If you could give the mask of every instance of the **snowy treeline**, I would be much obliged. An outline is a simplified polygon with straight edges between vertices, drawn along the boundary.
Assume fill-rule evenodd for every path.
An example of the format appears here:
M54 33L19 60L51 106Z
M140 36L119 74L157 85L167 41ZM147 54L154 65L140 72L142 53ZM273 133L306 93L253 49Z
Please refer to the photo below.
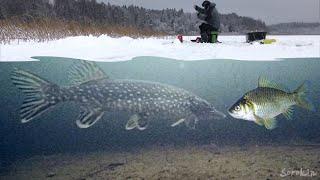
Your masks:
M320 34L320 23L299 23L296 22L292 23L284 23L268 26L269 29L272 34L300 34L309 35L307 34L313 35Z
M27 21L31 18L56 18L75 21L81 23L99 25L120 25L124 27L134 27L140 29L151 29L155 31L162 32L169 34L176 34L180 33L188 35L198 34L198 26L201 22L197 19L195 14L191 13L186 13L182 10L171 9L157 10L151 10L135 6L118 6L109 4L99 3L94 0L0 0L0 19L6 19L12 17L20 17ZM244 33L253 30L267 30L266 26L264 22L247 17L241 17L233 13L231 14L221 15L221 31L228 33Z

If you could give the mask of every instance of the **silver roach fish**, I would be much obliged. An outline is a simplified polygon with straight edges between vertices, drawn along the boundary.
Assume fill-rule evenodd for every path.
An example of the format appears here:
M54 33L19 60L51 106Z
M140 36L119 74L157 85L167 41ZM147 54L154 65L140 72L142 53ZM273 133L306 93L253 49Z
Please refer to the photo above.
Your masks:
M112 112L127 112L132 115L127 122L125 127L127 130L136 129L142 130L146 129L151 121L155 119L169 119L169 124L173 127L185 122L187 127L194 128L198 121L204 119L225 118L224 114L218 111L209 103L205 100L185 90L169 85L147 81L110 79L94 62L86 61L80 61L72 66L68 76L72 79L73 85L69 87L60 87L27 71L19 70L13 71L11 77L13 83L26 95L20 110L21 122L26 123L32 120L56 105L63 102L70 101L77 102L80 106L81 112L76 122L79 128L87 128L91 126L101 119L105 113Z
M283 114L287 119L291 119L293 114L293 106L296 105L303 108L310 110L314 110L314 107L311 102L307 99L308 87L309 82L305 82L294 91L290 92L276 83L271 82L264 78L260 77L257 88L248 92L233 105L228 111L231 116L238 119L242 119L254 122L259 125L264 126L268 129L273 129L277 127L276 116Z

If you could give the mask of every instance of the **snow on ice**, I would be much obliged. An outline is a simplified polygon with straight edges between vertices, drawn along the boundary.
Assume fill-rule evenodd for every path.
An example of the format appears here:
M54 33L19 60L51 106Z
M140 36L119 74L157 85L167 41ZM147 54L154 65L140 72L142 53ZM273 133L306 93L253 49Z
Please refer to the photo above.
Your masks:
M155 38L141 38L135 39L128 37L115 38L105 35L99 37L87 36L70 37L63 39L46 42L23 42L13 41L9 44L0 44L0 61L22 61L35 60L30 57L37 56L49 56L73 58L97 61L119 61L130 60L135 57L144 56L149 56L162 57L183 60L229 59L257 61L266 60L280 60L286 58L320 58L320 36L268 36L269 39L276 39L277 43L266 45L262 45L258 43L251 44L245 43L245 36L219 36L219 40L222 44L201 44L189 42L196 37L184 37L184 43L180 43L175 37Z

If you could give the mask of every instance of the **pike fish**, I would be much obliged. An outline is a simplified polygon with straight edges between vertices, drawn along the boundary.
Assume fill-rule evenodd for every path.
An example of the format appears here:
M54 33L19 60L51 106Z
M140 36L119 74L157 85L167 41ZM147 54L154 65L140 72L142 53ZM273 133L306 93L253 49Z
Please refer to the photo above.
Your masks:
M13 71L11 77L12 82L26 95L20 110L21 122L26 123L36 118L59 103L70 101L76 102L82 110L76 121L78 128L87 128L93 125L103 117L107 112L127 112L131 115L125 126L127 130L137 129L140 130L145 130L153 120L162 119L167 119L172 127L176 126L183 123L190 128L194 128L199 120L224 118L226 116L214 108L212 104L192 93L180 88L160 83L145 81L121 79L111 79L93 62L81 60L73 65L68 75L71 80L73 85L68 87L60 87L32 73L18 69Z
M293 113L293 106L295 105L304 108L308 110L314 110L314 107L311 102L307 99L308 87L309 82L305 82L294 91L290 92L276 83L271 82L264 78L259 78L258 88L257 88L246 93L233 105L231 107L228 112L232 117L245 120L252 121L261 126L265 126L265 128L269 129L273 129L277 127L276 117L282 113L287 119L292 119Z

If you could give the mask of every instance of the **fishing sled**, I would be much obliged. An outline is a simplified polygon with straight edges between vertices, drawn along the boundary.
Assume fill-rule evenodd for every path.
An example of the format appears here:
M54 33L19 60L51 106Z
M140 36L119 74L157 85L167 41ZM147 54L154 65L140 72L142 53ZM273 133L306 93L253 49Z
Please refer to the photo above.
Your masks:
M246 42L252 44L255 42L259 42L261 44L271 44L276 42L276 40L274 39L266 39L267 33L268 32L262 31L256 31L254 32L250 32L246 34Z

